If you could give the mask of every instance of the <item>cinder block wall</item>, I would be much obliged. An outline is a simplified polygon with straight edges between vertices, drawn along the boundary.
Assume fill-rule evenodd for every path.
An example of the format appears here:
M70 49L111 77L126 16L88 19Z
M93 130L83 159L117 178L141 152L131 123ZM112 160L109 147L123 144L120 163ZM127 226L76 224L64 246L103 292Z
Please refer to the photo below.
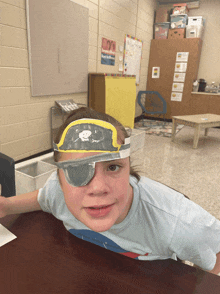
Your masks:
M26 0L0 0L0 151L12 157L17 161L50 149L51 148L50 121L50 109L54 104L55 100L73 99L75 102L87 104L87 93L82 93L63 95L35 97L31 97L29 62L28 58L27 37L26 10ZM154 11L156 7L156 1L152 0L84 0L72 1L89 8L89 72L119 73L119 45L124 45L124 41L125 33L143 40L144 44L141 65L140 85L137 88L137 92L146 88L150 42L153 36L153 27ZM117 49L115 66L107 66L101 64L101 41L102 37L108 38L116 41L116 45ZM138 105L136 107L136 116L140 115L141 111Z

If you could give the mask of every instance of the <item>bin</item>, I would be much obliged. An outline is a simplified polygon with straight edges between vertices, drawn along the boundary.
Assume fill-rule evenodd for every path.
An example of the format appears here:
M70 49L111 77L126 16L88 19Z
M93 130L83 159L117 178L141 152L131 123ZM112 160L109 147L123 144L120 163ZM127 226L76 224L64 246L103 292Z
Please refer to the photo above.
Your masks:
M49 177L53 172L57 170L57 166L44 162L40 161L36 161L36 162L31 163L18 168L15 171L16 191L16 195L18 195L29 192L37 190L43 187Z
M199 38L203 39L204 31L204 26L202 25L190 25L186 26L186 38Z
M187 14L183 14L181 15L172 15L170 16L171 26L172 29L182 28L186 28L186 27L188 20L188 16Z
M154 38L157 39L167 39L168 37L168 33L170 25L170 22L166 22L162 23L155 23L154 26Z
M56 166L54 161L54 157L52 156L45 159L42 159L41 161L52 165Z

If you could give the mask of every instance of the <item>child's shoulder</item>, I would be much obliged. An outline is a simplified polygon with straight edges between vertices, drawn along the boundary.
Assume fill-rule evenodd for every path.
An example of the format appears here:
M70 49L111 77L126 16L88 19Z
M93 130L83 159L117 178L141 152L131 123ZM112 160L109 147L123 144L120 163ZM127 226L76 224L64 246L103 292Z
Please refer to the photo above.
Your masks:
M148 208L150 207L154 210L159 210L177 216L179 213L180 206L185 200L189 201L184 196L184 195L163 184L149 178L142 176L139 182L136 182L137 187L136 192L138 191L139 200L141 201L144 206L148 206Z
M47 180L43 188L47 193L52 192L53 195L55 190L57 192L60 191L60 186L59 179L57 173L57 171L54 171Z

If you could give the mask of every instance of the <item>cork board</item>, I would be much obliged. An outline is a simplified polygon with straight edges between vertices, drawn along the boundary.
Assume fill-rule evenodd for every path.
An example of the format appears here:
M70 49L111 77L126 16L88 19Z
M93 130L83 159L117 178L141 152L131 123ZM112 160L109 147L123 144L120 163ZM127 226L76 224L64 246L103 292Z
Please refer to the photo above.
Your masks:
M150 55L148 69L148 73L147 90L158 91L167 102L167 113L165 117L168 119L172 119L172 116L182 115L186 115L191 114L191 101L192 83L197 77L198 70L202 43L201 39L197 38L184 38L182 39L176 39L152 40L151 42ZM175 70L176 56L177 52L189 52L189 56L187 64L187 68L185 77L184 88L182 94L182 102L171 101L171 96L174 74ZM160 67L160 78L156 79L152 78L152 67Z
M89 27L89 9L85 7L75 3L70 0L26 0L29 60L30 65L31 85L32 96L52 95L87 92L88 68L88 49Z

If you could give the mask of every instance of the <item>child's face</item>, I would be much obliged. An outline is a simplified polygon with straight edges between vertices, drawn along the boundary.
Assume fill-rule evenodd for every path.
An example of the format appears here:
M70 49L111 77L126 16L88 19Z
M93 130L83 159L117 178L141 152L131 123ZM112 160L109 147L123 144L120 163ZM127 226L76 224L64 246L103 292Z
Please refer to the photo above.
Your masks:
M80 221L92 230L97 232L106 231L110 229L115 224L122 222L130 210L133 198L133 188L129 185L130 162L129 158L119 159L113 161L97 162L95 166L95 173L93 178L86 186L74 187L67 183L64 173L62 169L59 170L60 183L64 194L66 204L71 213ZM94 153L62 153L60 161L83 158L90 156L97 155L100 153ZM99 208L104 206L107 208ZM94 209L94 207L98 207L98 209Z

